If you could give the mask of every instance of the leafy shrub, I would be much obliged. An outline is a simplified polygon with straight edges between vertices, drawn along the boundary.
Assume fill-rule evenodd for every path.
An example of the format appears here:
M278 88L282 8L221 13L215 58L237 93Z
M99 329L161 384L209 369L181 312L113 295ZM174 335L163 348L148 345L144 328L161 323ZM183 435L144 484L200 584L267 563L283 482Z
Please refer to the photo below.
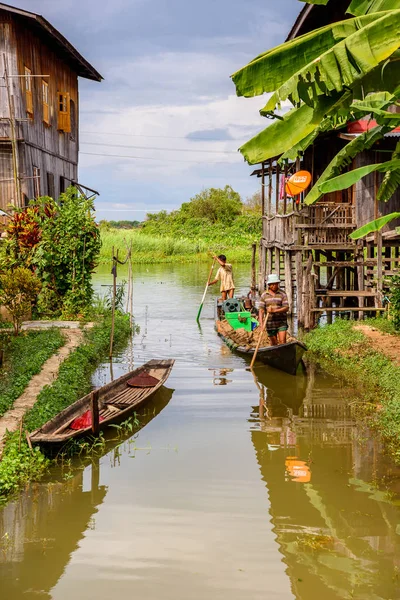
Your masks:
M390 298L391 304L390 308L394 326L397 331L400 331L400 276L393 276L391 279L391 283Z
M71 187L56 202L48 197L40 198L31 202L29 207L16 210L7 230L7 237L4 244L0 264L7 269L23 265L36 273L43 285L43 290L38 303L38 310L45 316L63 312L71 317L85 311L90 304L93 294L91 275L96 266L101 244L99 230L95 222L93 201L79 194L75 188Z
M0 276L0 303L7 309L11 316L15 335L18 335L23 318L30 314L32 304L36 299L41 288L41 284L39 280L28 268L18 267L13 270L9 270Z

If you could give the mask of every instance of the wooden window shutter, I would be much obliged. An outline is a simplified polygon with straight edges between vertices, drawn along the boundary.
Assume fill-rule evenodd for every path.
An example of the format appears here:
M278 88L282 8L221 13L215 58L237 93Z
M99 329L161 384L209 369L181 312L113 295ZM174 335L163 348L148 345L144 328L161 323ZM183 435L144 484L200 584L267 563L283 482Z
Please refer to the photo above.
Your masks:
M47 82L43 80L42 81L42 93L43 115L43 122L47 124L48 125L50 124L50 120L49 99L49 87Z
M25 89L26 107L26 111L28 115L32 117L33 115L33 105L32 84L31 71L29 68L25 67L24 73L25 77Z
M58 92L58 129L63 132L70 133L71 131L71 126L70 103L70 93Z

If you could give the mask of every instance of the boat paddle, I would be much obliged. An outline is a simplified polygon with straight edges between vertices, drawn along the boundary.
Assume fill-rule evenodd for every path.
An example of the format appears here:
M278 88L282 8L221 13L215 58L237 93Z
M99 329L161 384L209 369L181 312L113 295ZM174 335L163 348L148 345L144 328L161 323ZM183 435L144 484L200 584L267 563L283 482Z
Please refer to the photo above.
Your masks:
M202 299L197 316L197 322L199 322L200 317L203 307L204 302L211 278L213 269L214 269L215 259L214 259L212 263L205 289Z
M252 369L256 359L257 355L261 342L263 333L268 321L269 314L267 311L266 316L266 317L264 322L260 328L260 333L258 341L250 364L250 369Z

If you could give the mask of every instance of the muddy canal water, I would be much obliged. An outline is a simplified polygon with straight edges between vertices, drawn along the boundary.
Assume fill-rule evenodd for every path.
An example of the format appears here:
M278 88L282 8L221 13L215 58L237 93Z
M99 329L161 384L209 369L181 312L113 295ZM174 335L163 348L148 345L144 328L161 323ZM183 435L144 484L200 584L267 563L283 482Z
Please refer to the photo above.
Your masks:
M135 313L140 332L113 363L114 378L153 357L177 359L167 386L151 401L141 416L142 428L136 434L109 441L102 454L93 459L76 458L72 465L53 471L46 481L34 485L0 511L0 598L6 600L101 600L142 598L148 600L269 600L278 599L327 600L350 599L387 600L400 598L400 474L381 453L379 444L354 425L346 402L353 394L338 381L310 366L307 376L293 377L267 367L256 368L256 378L246 369L246 361L230 352L221 342L213 330L213 299L216 289L209 296L199 328L195 319L207 272L207 266L137 266L135 274ZM95 385L103 384L111 378L109 364L104 364L94 376ZM108 267L97 274L96 286L103 294L110 279ZM235 274L240 291L247 291L248 271L240 267Z

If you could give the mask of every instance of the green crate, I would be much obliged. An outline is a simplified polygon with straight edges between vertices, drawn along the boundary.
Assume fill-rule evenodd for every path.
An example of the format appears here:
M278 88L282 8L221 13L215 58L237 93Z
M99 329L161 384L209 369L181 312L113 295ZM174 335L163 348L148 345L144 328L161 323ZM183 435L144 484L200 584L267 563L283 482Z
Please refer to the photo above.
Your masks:
M225 313L225 316L229 323L235 330L240 329L244 329L247 331L251 332L252 329L251 324L251 312L233 312L231 313Z

